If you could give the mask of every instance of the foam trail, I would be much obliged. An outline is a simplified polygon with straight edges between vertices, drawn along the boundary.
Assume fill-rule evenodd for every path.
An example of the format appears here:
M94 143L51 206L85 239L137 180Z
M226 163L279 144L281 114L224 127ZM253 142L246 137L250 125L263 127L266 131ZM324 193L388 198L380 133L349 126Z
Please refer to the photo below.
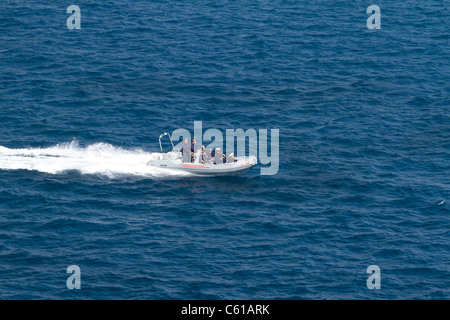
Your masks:
M76 170L83 174L98 174L107 176L111 178L126 175L161 178L167 177L188 176L188 173L181 172L163 168L157 168L145 165L149 160L155 157L159 153L149 153L139 149L128 150L105 143L97 143L83 148L75 141L70 143L60 144L52 147L42 148L10 149L0 145L0 170L14 170L21 169L38 171L51 174L58 174L67 171Z

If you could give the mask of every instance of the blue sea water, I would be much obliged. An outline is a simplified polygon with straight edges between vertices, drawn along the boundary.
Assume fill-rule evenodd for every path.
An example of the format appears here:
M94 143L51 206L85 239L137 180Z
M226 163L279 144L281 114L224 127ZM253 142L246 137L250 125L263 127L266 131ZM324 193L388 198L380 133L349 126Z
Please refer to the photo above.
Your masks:
M135 0L87 1L1 1L0 8L0 299L450 299L450 30L448 1L284 1L280 0L154 1ZM260 165L240 177L201 178L151 171L144 165L150 154L159 150L158 137L164 130L193 129L194 121L203 121L203 128L279 129L280 166L277 175L261 175ZM366 8L374 3L381 8L381 29L368 30ZM69 290L66 285L68 265L81 267L81 290ZM66 23L70 3L81 8L81 29L69 30ZM370 264L381 267L381 289L369 290L366 284Z

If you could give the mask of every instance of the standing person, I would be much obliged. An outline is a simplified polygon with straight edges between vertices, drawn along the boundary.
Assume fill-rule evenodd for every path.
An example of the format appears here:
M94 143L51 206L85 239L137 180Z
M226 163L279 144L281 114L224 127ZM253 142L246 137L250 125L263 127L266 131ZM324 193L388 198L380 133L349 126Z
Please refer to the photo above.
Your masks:
M194 157L196 150L196 142L195 138L196 137L192 138L191 143L191 162L194 162Z
M187 138L183 141L181 152L182 152L183 160L181 161L186 162L190 162L191 158L191 154L189 144L189 142Z

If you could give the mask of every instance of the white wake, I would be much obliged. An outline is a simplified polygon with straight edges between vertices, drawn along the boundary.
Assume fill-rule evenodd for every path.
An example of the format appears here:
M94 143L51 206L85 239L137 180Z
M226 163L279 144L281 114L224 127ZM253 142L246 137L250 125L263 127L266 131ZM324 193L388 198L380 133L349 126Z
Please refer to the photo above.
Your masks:
M111 178L126 175L160 178L168 177L185 176L190 174L163 168L157 168L146 165L148 161L158 155L158 153L151 153L138 149L128 150L105 143L98 143L81 148L75 140L74 142L61 144L46 148L36 148L12 149L0 146L0 170L14 170L21 169L38 171L51 174L58 174L70 171L75 170L83 174L91 174L104 175Z

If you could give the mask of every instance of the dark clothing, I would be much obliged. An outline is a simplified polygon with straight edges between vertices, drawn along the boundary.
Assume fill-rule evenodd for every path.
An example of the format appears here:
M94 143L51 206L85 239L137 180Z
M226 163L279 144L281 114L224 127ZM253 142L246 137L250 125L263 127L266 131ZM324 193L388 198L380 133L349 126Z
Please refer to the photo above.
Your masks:
M207 154L204 152L201 153L201 162L203 163L202 161L205 161L203 162L208 163L209 159Z
M195 151L196 147L196 144L193 142L191 142L191 153L193 153L191 156L191 162L194 162L194 157L195 159L194 155L195 154L196 150Z

